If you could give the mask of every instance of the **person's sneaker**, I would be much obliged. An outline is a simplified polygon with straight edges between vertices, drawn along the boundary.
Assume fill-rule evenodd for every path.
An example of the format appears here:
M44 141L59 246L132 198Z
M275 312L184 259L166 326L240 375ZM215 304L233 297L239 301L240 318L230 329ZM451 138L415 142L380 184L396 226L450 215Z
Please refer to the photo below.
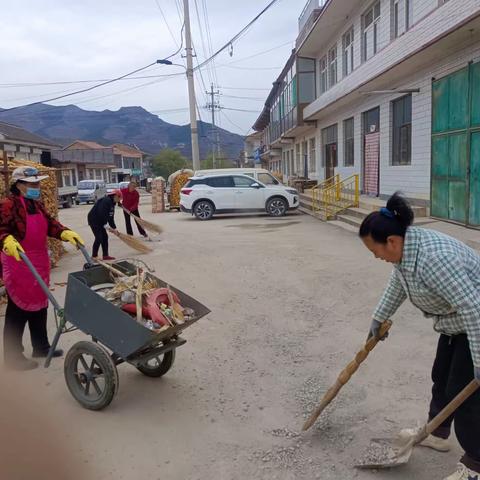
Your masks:
M36 351L34 350L32 354L32 358L45 358L48 356L49 350L43 351L45 350L40 351ZM63 356L64 352L60 349L56 349L53 353L52 358L55 358Z
M116 260L116 258L111 256L103 256L103 261L111 261Z
M435 450L439 452L449 452L451 448L450 440L438 437L432 436L434 435L430 435L418 445ZM403 438L408 437L413 437L418 434L418 429L405 429L400 432L400 436Z
M7 369L18 371L27 371L36 369L38 367L38 363L35 361L27 358L20 354L18 357L10 359L5 359L5 365Z
M444 480L480 480L480 473L469 469L464 465L460 463L457 468L456 472L455 472L451 475L445 478Z

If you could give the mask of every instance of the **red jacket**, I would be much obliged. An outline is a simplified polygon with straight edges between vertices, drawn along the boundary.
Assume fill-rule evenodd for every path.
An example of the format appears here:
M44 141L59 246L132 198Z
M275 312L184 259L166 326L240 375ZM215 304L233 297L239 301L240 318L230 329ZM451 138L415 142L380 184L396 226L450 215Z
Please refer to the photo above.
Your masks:
M140 196L137 190L131 191L130 192L128 188L121 190L122 196L122 203L125 208L130 212L135 211L138 209Z
M26 230L26 211L18 195L11 195L0 201L0 247L3 247L3 241L10 234L14 236L16 240L21 241L25 238ZM59 239L63 231L68 229L49 215L41 202L25 200L26 202L30 202L36 213L42 213L45 217L48 223L48 236Z

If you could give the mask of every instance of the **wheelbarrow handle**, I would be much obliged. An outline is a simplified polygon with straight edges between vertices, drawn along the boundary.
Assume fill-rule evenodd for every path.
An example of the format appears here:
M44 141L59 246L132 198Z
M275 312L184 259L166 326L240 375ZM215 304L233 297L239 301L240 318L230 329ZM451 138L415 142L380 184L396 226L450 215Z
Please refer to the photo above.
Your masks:
M49 288L36 269L28 257L24 252L20 252L20 257L27 266L30 271L35 278L45 294L46 294L48 298L52 304L55 310L58 312L62 310L62 308L57 301L51 292Z
M96 265L96 264L90 255L87 251L84 245L77 242L77 248L80 250L84 257L86 261L89 265Z

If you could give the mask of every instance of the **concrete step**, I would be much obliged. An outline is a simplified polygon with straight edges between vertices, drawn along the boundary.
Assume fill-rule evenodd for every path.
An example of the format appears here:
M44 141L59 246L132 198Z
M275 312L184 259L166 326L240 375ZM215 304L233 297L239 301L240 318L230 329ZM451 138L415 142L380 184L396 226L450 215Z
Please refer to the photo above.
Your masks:
M298 211L311 216L319 220L324 221L323 217L317 213L312 210L311 208L307 208L300 206L298 209Z
M363 219L371 213L371 211L364 209L360 208L350 207L344 213L353 217L356 217L363 220Z
M362 223L363 219L355 216L353 216L347 213L345 213L337 215L337 219L336 221L345 223L357 229L357 232Z
M370 212L378 210L386 205L386 200L381 199L377 198L361 196L359 203L359 208L366 211ZM416 217L426 217L428 212L427 211L427 207L418 205L412 205L412 208Z
M338 227L346 231L355 235L358 235L358 228L339 220L332 220L328 222L328 225L330 225Z

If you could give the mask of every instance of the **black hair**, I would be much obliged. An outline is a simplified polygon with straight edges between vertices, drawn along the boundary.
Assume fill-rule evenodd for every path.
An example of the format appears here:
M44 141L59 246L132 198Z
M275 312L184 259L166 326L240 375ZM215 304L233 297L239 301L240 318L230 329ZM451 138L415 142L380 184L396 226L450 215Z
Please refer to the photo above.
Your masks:
M18 190L17 181L10 186L10 191L13 195L17 195L17 196L21 195L21 193L19 189Z
M390 198L387 203L386 207L378 211L373 212L366 217L362 223L359 230L359 237L364 238L370 236L375 242L385 244L389 236L398 236L405 237L408 227L412 225L414 218L414 213L409 203L400 192L396 192Z

